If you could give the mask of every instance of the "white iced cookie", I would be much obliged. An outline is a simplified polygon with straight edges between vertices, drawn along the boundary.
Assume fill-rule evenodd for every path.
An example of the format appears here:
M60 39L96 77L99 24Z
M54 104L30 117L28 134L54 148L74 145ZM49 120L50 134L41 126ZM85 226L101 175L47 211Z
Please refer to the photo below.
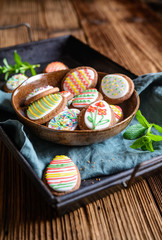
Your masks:
M121 103L127 99L131 96L134 90L134 84L132 80L128 77L124 75L116 74L109 74L104 77L101 82L100 91L104 96L104 98L108 103L113 104L117 104Z
M82 110L80 115L79 118L79 125L80 129L100 130L106 129L115 124L115 117L113 112L108 103L102 100L100 100L96 102L91 104L90 106Z
M23 74L17 74L13 75L13 76L9 78L4 87L4 90L7 92L11 92L13 91L28 78L28 77Z
M38 100L38 99L50 94L55 93L59 91L59 88L58 87L54 87L49 85L41 87L36 88L32 91L26 96L26 99L24 103L26 105L28 105L33 102L37 100Z
M94 102L98 100L102 100L103 98L102 94L97 91L97 89L88 89L76 96L72 99L71 106L69 107L74 107L80 109L81 109L88 106L89 105Z

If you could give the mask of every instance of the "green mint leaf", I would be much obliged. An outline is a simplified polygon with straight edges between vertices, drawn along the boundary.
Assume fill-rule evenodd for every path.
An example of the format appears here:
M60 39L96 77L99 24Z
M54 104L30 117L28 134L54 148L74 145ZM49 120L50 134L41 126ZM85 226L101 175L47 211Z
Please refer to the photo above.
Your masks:
M142 137L138 139L130 146L130 147L134 149L142 147L144 145L145 145L142 140L144 139L141 139L144 137Z
M4 65L8 68L10 68L9 64L8 63L6 58L4 58L3 61Z
M6 82L7 81L9 74L9 72L6 72L5 77Z
M28 62L24 61L26 62L23 62L23 65L27 66L31 66Z
M150 151L150 152L154 152L153 146L151 141L145 144L146 149Z
M25 72L25 69L21 69L20 72L22 74L26 73Z
M22 64L21 58L18 54L17 51L14 51L14 59L17 64L21 66Z
M145 135L145 136L142 137L142 140L144 144L148 143L152 140L151 139L150 137Z
M31 72L31 73L33 76L36 75L36 72L34 68L32 67L30 68Z
M162 141L162 136L158 135L156 135L149 133L148 136L152 139L150 140L157 141Z
M145 145L140 148L144 151L147 151L147 149Z
M146 146L150 141L151 143L151 138L147 136L142 136L142 137L136 140L130 147L136 149L137 148L141 148L142 146Z
M124 138L127 139L132 140L137 138L143 135L145 131L147 128L143 126L140 124L137 124L130 126L123 135Z
M162 127L158 125L154 124L153 123L153 127L158 131L161 133L162 133Z
M151 125L149 123L144 116L142 115L140 110L138 110L136 114L136 117L139 123L143 126L147 128Z

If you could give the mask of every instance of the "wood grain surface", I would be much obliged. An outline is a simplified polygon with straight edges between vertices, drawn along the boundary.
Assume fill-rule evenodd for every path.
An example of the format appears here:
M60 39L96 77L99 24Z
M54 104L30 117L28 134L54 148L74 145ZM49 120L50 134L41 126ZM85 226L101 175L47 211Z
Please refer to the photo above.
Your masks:
M122 190L117 192L61 217L56 217L55 211L50 207L46 203L42 197L19 166L14 158L1 141L0 143L0 240L9 239L55 239L128 239L151 239L160 240L162 235L162 228L161 213L162 207L161 194L162 190L161 188L162 176L160 172L155 176L152 176L132 186L127 190ZM32 36L35 41L71 33L76 37L136 74L142 74L161 71L162 67L162 57L161 53L162 43L162 21L158 14L143 1L115 0L45 0L47 1L39 0L8 0L1 1L0 14L0 26L15 24L24 22L28 22L32 27ZM0 31L0 47L11 46L29 41L26 28L22 28Z

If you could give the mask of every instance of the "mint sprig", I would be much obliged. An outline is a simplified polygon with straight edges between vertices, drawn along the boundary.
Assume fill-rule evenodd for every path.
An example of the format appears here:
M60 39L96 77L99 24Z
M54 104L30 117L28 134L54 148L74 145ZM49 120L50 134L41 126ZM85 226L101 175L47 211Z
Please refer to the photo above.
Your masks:
M134 149L138 149L147 150L151 152L154 152L153 143L153 141L157 142L162 141L162 136L153 134L151 131L152 127L154 127L158 132L162 133L162 127L156 124L152 123L150 124L143 115L142 115L140 110L138 110L136 114L136 117L139 123L131 126L127 129L123 135L124 138L130 140L138 139L130 146L130 147Z
M36 75L36 73L35 68L40 67L40 64L36 64L34 65L30 64L27 62L22 62L21 58L18 54L17 51L14 51L14 59L15 63L14 65L10 65L5 57L3 60L3 64L5 65L1 66L0 67L0 74L5 74L5 80L7 80L10 74L15 74L13 73L17 74L20 73L24 74L27 70L31 70L30 71L32 75Z

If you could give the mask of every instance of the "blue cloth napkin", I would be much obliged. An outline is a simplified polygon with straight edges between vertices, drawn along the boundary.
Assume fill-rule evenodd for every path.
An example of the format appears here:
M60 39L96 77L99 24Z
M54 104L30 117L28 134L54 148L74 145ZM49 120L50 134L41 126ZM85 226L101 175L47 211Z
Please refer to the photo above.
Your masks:
M153 152L136 150L129 148L133 141L124 139L122 134L125 130L116 136L102 142L82 147L72 147L60 145L43 140L32 134L23 124L18 121L11 104L11 95L0 90L0 125L9 136L21 153L26 159L39 177L42 178L42 173L45 168L56 155L66 155L70 157L78 167L80 171L82 179L86 179L116 173L133 167L142 162L151 158L162 154L162 142L155 143L154 148L157 149ZM162 72L160 73L143 75L135 79L134 78L135 88L140 95L141 102L140 107L142 114L146 117L149 122L153 122L162 126ZM137 123L135 118L130 125Z

